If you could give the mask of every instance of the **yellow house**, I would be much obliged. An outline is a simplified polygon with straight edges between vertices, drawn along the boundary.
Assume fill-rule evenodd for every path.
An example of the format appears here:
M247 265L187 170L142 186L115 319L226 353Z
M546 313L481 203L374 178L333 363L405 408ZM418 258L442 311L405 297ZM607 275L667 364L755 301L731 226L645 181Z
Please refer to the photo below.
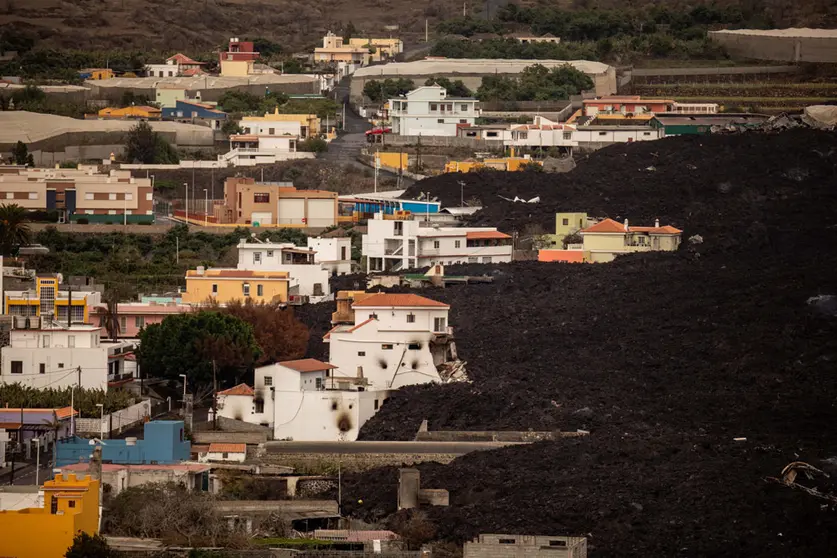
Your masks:
M241 127L247 129L247 123L254 124L274 122L292 122L299 123L300 127L300 138L315 137L320 134L321 119L314 114L281 114L276 107L274 113L267 113L263 116L258 117L254 116L246 116L242 118Z
M400 170L407 170L409 163L409 157L407 153L395 152L375 152L375 158L378 166L384 168Z
M186 292L182 293L182 303L199 304L209 301L225 304L236 300L243 301L249 299L258 303L263 302L267 303L276 302L283 303L288 301L289 274L285 272L273 271L252 271L232 269L200 269L187 271L186 280Z
M661 226L657 220L653 227L644 226L638 227L629 226L628 220L621 224L611 219L606 219L594 225L581 230L580 233L583 239L583 250L585 254L585 260L592 262L607 262L611 261L621 254L651 251L674 251L679 247L682 231L671 226Z
M349 39L348 46L356 48L365 48L369 51L370 47L374 52L369 54L371 61L381 61L395 56L403 52L403 43L400 39L394 38L367 38L360 37Z
M524 170L526 165L534 164L542 166L542 162L531 159L531 158L510 156L502 158L488 158L478 161L449 161L445 166L445 173L460 172L464 173L477 171L483 168L491 168L502 171L515 172Z
M586 228L588 223L588 215L584 212L566 212L566 213L556 213L556 226L555 231L556 243L562 243L565 237L577 232L582 229Z
M115 76L114 72L110 69L94 68L79 70L79 74L83 76L89 75L90 77L87 79L94 80L104 80L114 78Z
M102 109L98 113L99 119L138 119L157 120L161 119L162 110L158 108L149 106L131 106L122 108L114 108L110 107Z
M44 507L4 511L0 511L0 556L19 558L62 558L71 545L76 534L82 532L92 535L98 532L99 481L93 480L88 476L79 479L75 474L59 475L53 480L45 482L42 488L44 495Z
M66 324L68 307L72 307L72 318L75 323L88 323L91 307L99 304L102 296L98 293L89 291L59 291L60 285L58 276L36 277L35 291L8 291L4 292L5 313L12 316L35 317L51 315L55 319Z

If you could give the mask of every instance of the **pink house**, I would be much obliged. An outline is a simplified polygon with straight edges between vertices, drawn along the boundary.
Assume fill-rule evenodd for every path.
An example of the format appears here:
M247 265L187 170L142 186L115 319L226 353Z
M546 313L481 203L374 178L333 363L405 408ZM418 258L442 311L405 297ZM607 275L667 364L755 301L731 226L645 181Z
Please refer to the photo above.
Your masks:
M119 337L128 338L133 338L138 336L141 329L149 325L162 322L164 318L170 315L190 311L194 308L189 305L170 303L164 304L152 302L148 303L119 303L117 309L119 324ZM99 305L93 308L93 316L90 321L102 327L105 335L105 318L107 309L106 305Z

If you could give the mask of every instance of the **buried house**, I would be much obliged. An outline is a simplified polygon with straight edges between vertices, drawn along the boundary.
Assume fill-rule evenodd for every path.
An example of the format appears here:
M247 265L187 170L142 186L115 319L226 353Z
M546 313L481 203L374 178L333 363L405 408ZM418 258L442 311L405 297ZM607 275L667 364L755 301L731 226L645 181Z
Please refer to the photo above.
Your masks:
M270 427L275 439L303 441L355 441L364 423L374 415L393 390L407 385L445 381L450 378L449 363L455 359L452 330L448 324L449 305L413 294L372 294L341 291L338 296L338 311L332 316L337 325L324 337L330 345L330 363L310 358L276 363L256 369L254 387L243 384L218 393L217 407L219 416Z

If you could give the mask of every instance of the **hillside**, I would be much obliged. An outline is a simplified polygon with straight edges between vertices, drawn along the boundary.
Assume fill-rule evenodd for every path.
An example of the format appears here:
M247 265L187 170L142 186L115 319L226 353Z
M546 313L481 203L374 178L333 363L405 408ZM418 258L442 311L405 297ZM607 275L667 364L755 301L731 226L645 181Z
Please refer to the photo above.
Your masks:
M429 0L419 3L402 0L327 0L319 2L299 2L292 0L85 0L1 0L0 5L0 35L31 38L40 47L103 50L123 49L165 53L179 50L195 55L213 50L232 36L265 38L277 42L290 52L314 48L328 30L339 31L351 22L360 34L388 35L385 26L400 25L398 33L410 48L423 42L426 19L432 34L440 21L453 19L462 15L463 2L456 0ZM699 5L734 6L749 14L763 14L765 22L779 26L822 26L837 18L837 10L831 0L812 0L805 2L790 0L676 0L665 4L674 11L687 10ZM625 9L624 3L613 0L591 0L583 2L562 1L549 4L567 9L597 8ZM465 2L468 14L484 17L487 13L495 14L508 0L475 1ZM658 5L655 0L638 0L629 4L632 9ZM535 5L530 1L522 1L521 5Z
M824 297L837 295L837 188L837 137L803 130L773 135L756 134L673 139L601 150L567 175L500 175L482 184L489 215L508 214L503 229L533 221L548 225L547 215L558 208L587 209L640 224L656 216L702 238L702 243L685 242L679 253L637 255L600 265L519 263L477 268L494 273L495 283L424 291L424 295L450 303L457 348L474 383L410 388L397 392L361 430L364 439L412 439L423 418L431 429L588 430L587 438L468 455L447 466L422 465L423 486L450 489L452 506L428 511L438 537L460 541L480 532L587 534L594 556L824 556L833 548L837 522L832 504L768 480L796 459L833 472L837 389L837 315ZM342 493L352 513L370 519L386 518L395 512L395 469L385 469L347 478ZM543 196L545 207L509 206L495 196L517 193ZM415 187L441 193L428 179ZM834 492L834 484L814 482L825 492ZM460 196L458 186L441 195Z

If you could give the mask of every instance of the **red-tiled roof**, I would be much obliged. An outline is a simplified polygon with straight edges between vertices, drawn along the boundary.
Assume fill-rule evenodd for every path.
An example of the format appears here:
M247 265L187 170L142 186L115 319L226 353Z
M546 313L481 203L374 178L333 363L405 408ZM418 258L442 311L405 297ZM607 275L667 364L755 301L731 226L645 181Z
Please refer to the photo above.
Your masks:
M360 308L365 307L369 308L384 307L426 307L449 308L449 305L428 298L413 294L390 294L380 293L368 297L358 302L354 302L352 308Z
M223 391L218 392L217 395L230 395L253 396L254 394L254 390L244 382L233 387Z
M497 231L471 231L466 233L466 238L470 240L489 239L510 239L511 236L501 232Z
M355 331L375 320L375 318L369 318L363 322L354 326L347 330L350 333Z
M538 261L543 262L556 262L579 263L583 263L583 250L552 250L544 249L538 251Z
M176 60L179 64L192 65L204 65L205 63L197 61L181 53L177 53L166 60Z
M301 372L310 372L328 370L337 368L337 366L311 358L303 359L280 362L279 365Z
M72 408L73 407L68 406L61 408L55 410L56 418L60 420L63 419L68 418L79 413Z
M637 232L645 232L655 234L679 234L683 231L668 225L660 227L649 227L645 226L637 227L628 225L627 230L624 224L620 223L608 218L579 232L584 233L614 233Z
M246 444L228 443L211 443L208 452L213 453L246 453Z
M199 68L192 68L185 70L182 72L182 76L187 77L193 77L197 75L201 75L203 74L203 70Z

